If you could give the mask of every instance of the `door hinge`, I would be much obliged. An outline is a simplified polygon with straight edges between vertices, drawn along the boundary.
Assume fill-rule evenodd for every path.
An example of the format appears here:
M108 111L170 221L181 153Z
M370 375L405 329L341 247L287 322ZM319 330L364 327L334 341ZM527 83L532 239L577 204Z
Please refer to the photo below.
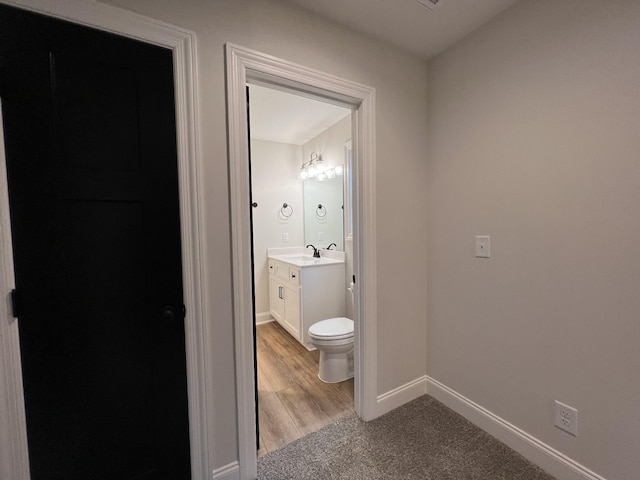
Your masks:
M21 314L20 307L20 297L18 291L14 288L9 294L9 302L11 310L11 314L14 318L18 318Z

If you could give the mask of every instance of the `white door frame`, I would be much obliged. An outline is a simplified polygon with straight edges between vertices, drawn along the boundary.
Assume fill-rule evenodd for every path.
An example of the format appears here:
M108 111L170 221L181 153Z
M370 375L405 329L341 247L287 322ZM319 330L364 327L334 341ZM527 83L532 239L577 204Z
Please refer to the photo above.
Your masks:
M255 418L254 347L252 289L249 153L248 143L246 83L257 83L308 95L351 108L354 112L352 129L354 168L354 271L357 277L354 314L355 328L354 340L355 348L355 411L363 420L375 418L377 397L376 274L375 129L375 89L232 44L226 44L227 80L228 142L230 171L233 289L236 357L236 370L240 479L245 480L255 479L257 470Z
M209 460L207 406L205 379L208 378L204 322L206 305L203 298L202 251L201 213L198 201L202 189L198 172L200 166L198 125L196 121L197 107L195 40L194 33L117 8L89 0L0 0L0 2L65 20L111 32L167 48L173 52L181 230L184 298L187 314L185 321L189 420L192 480L208 480L211 475ZM0 474L0 478L30 479L17 321L9 316L8 308L0 306L0 362L5 367L0 368L0 427ZM14 285L7 189L4 161L0 181L0 297L4 298ZM0 160L4 160L1 147L0 142Z

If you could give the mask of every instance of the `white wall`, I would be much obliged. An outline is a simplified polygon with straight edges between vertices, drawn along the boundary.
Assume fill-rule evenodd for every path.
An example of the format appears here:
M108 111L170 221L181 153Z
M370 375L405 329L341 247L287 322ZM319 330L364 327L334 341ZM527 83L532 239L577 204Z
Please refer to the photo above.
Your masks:
M107 0L111 4L194 31L197 35L201 143L203 192L203 230L206 240L204 255L205 291L210 316L206 341L212 357L212 375L207 379L208 403L211 418L209 428L215 468L237 461L236 409L231 281L229 197L225 97L224 43L231 42L373 87L376 91L377 217L378 277L378 393L383 393L425 375L426 311L426 220L424 215L426 162L426 66L424 62L384 44L361 36L342 26L322 20L307 12L274 0Z
M344 211L342 207L344 203L344 175L319 182L315 180L306 180L304 186L305 216L305 243L311 243L320 248L326 248L330 243L335 242L338 250L344 251ZM302 146L302 158L306 161L310 160L312 152L322 156L325 167L330 168L345 165L345 145L351 138L351 114L347 116ZM322 204L326 210L324 217L315 216L318 204Z
M429 63L428 325L427 374L610 480L638 479L640 443L640 254L640 224L638 210L640 203L640 55L640 2L617 0L526 0L517 4ZM579 434L577 439L553 427L552 401L557 399L579 409ZM491 235L492 259L474 259L474 235Z
M347 213L345 199L347 194L345 190L344 174L331 180L322 182L306 181L304 189L305 205L305 240L325 249L332 241L337 244L336 250L345 251L345 280L346 310L345 315L349 318L353 318L353 296L346 291L350 284L354 272L353 243L352 239L345 241L344 218ZM322 154L323 160L327 167L342 165L346 173L346 160L345 145L351 138L351 114L347 116L325 131L305 144L302 149L305 160L314 152ZM322 218L316 217L316 209L319 202L326 207L326 216ZM321 232L324 240L320 240Z
M318 248L327 247L330 242L336 242L343 251L342 192L343 176L334 179L339 183L308 181L304 183L298 178L302 161L309 160L311 151L321 153L327 167L344 164L344 144L351 138L351 120L349 115L302 146L251 139L251 170L253 201L259 204L253 211L254 259L254 271L256 310L257 315L269 312L267 248L303 246L313 242ZM327 203L329 220L318 224L314 208L307 208L319 202ZM281 214L281 207L285 202L292 207L293 213L289 218ZM326 186L331 190L327 195L309 193L318 185L323 192ZM326 239L320 243L318 238L320 230ZM288 233L288 242L283 241L283 233ZM313 225L314 231L310 232L309 225Z
M302 155L301 157L301 146L251 139L251 169L253 201L259 205L253 209L254 261L254 270L256 314L269 313L269 272L267 262L267 248L303 246L303 194L302 183L298 178ZM285 202L292 208L284 209L284 215L281 211ZM288 242L283 241L283 233L288 234Z

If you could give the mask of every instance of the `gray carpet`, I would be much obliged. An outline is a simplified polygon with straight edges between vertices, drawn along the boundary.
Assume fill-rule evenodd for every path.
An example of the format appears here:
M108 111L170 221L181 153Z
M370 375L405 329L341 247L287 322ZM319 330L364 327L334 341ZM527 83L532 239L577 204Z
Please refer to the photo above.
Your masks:
M354 415L345 418L258 459L258 480L308 480L361 479L371 480L386 479L464 480L554 480L550 476L524 458L430 396L425 395L369 423L364 423Z

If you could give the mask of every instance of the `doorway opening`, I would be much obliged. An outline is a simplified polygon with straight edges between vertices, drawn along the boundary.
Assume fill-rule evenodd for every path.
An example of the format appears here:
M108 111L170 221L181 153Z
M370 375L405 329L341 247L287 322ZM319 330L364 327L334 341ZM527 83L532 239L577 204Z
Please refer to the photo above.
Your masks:
M248 83L293 91L302 96L309 96L352 109L353 207L353 255L355 280L354 297L354 408L357 415L364 420L370 420L378 416L377 385L377 316L375 150L375 89L232 44L227 44L226 48L230 183L231 201L232 259L237 398L238 406L238 438L240 479L255 478L257 473L254 332L251 221L248 114L246 90Z
M253 84L248 85L254 283L257 404L259 456L272 451L353 412L353 337L345 348L343 363L336 371L340 376L320 380L319 369L320 352L309 339L309 327L328 318L345 318L345 325L353 325L353 239L351 205L351 109L288 92ZM315 262L312 249L316 249L323 257Z

